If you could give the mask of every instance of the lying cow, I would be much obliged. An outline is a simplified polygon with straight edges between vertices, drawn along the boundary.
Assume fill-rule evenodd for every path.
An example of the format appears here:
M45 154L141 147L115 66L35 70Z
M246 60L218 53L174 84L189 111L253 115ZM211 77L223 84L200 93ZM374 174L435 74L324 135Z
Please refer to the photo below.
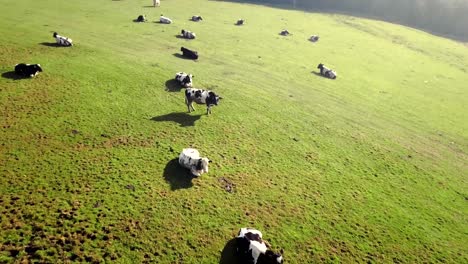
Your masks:
M236 245L237 253L240 259L240 263L247 264L279 264L283 263L283 258L281 254L275 253L268 248L270 247L265 240L262 239L262 234L260 231L250 228L241 228L238 235L236 239Z
M162 15L160 17L160 23L167 24L171 24L172 22L173 21L169 18Z
M336 72L326 67L321 63L320 63L317 68L320 69L320 73L321 75L331 79L336 79L337 77L337 76Z
M214 92L207 90L192 88L188 88L185 92L185 102L188 108L189 113L193 110L194 112L193 102L194 102L198 104L206 104L207 108L207 114L211 114L211 106L216 105L218 105L219 101L219 100L223 98L219 96L214 93Z
M194 39L196 38L196 34L190 31L187 31L183 29L181 31L181 35L183 38L190 39Z
M40 72L42 72L42 69L40 64L27 64L22 63L15 65L15 73L24 77L34 77Z
M245 19L239 19L238 21L237 19L236 25L243 25L245 21L243 20Z
M193 83L192 82L192 78L195 77L191 74L188 74L184 72L178 72L177 74L176 72L175 80L182 86L186 88L191 87L192 87Z
M190 59L197 60L199 56L198 57L198 53L197 51L193 51L184 47L181 47L182 54L183 56L188 58Z
M290 34L288 30L284 29L286 30L282 30L280 33L280 35L287 36Z
M208 158L204 157L200 157L199 151L195 149L191 148L186 148L184 149L183 149L179 156L179 164L183 167L189 169L192 174L196 177L200 176L204 173L208 173L208 163L212 162Z
M62 36L58 35L58 33L54 31L53 36L55 39L57 44L61 46L72 46L72 39Z
M195 22L199 22L199 21L203 20L201 16L192 16L191 20Z
M139 15L137 19L134 21L139 22L146 22L147 21L146 16L147 15Z
M317 42L319 40L319 36L317 35L313 35L308 39L312 42Z

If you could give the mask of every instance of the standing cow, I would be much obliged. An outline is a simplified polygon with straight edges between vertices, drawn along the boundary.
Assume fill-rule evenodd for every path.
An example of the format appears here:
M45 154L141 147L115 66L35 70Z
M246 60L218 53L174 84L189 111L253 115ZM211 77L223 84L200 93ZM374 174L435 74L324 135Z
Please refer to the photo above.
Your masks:
M211 107L214 106L218 105L219 101L223 98L214 93L214 92L207 90L192 88L188 88L185 92L185 102L188 108L189 113L193 110L194 112L193 102L197 103L198 104L205 104L207 107L207 115L212 113L211 112Z
M160 0L153 0L153 7L154 7L158 6L159 8L160 4Z

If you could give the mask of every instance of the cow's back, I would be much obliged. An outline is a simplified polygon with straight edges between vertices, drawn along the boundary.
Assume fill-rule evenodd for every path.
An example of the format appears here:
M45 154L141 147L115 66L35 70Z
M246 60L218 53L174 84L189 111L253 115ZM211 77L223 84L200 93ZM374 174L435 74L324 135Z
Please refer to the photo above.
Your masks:
M198 150L191 148L186 148L184 149L183 149L179 156L179 164L184 167L190 169L191 163L191 161L195 159L199 159L199 154Z

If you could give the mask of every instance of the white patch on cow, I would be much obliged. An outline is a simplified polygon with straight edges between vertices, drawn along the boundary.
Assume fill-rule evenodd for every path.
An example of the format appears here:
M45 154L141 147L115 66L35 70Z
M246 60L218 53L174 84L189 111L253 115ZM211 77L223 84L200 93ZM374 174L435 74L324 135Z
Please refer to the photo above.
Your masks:
M249 249L252 250L252 256L254 260L254 264L256 264L260 254L265 254L267 248L265 244L266 243L260 243L257 241L250 241L250 245Z
M277 259L277 263L281 263L283 259L283 258L284 257L281 256L277 257L276 261Z
M251 228L241 228L239 232L239 233L238 237L242 238L245 237L246 232L247 233L251 233L259 235L260 238L262 238L262 233L258 230Z

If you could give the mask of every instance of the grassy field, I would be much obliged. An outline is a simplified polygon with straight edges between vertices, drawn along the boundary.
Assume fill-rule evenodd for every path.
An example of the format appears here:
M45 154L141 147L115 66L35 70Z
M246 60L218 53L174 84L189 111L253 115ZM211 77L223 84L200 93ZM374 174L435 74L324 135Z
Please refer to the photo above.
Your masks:
M250 226L261 230L275 250L284 249L287 263L430 262L467 263L468 259L467 199L468 143L468 47L464 44L441 38L413 29L382 22L337 15L309 13L251 5L201 0L163 0L160 8L149 7L153 1L83 1L12 1L0 0L2 11L0 18L0 210L0 263L40 262L51 263L74 261L132 263L232 263L232 241L240 227ZM181 90L171 81L178 71L193 72L195 87L212 89L224 98L209 117L202 105L188 115ZM209 173L191 181L175 160L182 148L192 146L213 160ZM44 71L35 79L16 79L11 70L20 62L41 64ZM338 80L330 80L318 76L316 66L321 62L337 70ZM75 46L71 48L53 47L53 31L74 39ZM199 61L182 60L178 55L181 45L199 50ZM183 28L195 32L199 39L188 41L175 37ZM165 25L155 23L160 14L171 17L175 24ZM146 14L150 21L142 24L132 22L139 14ZM188 20L194 14L201 14L205 20L197 24ZM294 35L285 38L277 34L285 27ZM313 33L322 37L316 44L306 40ZM233 26L240 17L246 19L246 26Z

